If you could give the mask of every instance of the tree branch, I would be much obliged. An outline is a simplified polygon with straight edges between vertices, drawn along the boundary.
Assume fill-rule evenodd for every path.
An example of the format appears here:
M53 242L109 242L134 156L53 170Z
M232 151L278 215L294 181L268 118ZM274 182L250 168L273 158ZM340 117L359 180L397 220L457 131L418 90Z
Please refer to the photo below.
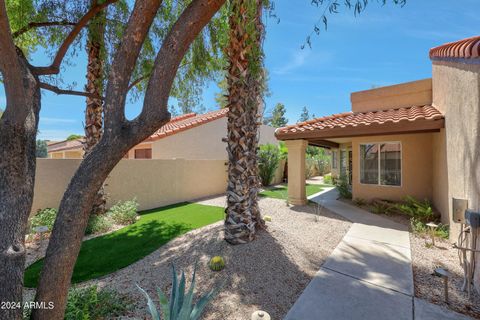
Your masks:
M86 92L72 90L68 90L62 89L56 86L49 84L40 82L40 88L51 91L57 94L58 95L67 95L82 96L91 98L95 99L99 99L103 100L103 97L98 96L98 95Z
M42 75L59 74L60 66L70 46L80 32L95 15L109 5L118 1L119 0L106 0L104 3L94 6L77 22L58 50L54 59L51 65L46 67L32 67L33 71L38 75Z
M32 29L41 27L62 26L74 26L78 23L67 21L68 20L64 20L60 21L56 21L38 22L32 22L13 33L13 38L16 38Z

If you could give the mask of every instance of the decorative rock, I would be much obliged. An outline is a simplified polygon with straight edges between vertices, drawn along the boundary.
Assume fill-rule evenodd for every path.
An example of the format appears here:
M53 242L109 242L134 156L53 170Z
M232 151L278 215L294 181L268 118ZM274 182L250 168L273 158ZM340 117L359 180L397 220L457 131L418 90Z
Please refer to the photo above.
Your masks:
M264 221L271 222L272 221L272 217L268 215L264 215L266 216L263 216Z

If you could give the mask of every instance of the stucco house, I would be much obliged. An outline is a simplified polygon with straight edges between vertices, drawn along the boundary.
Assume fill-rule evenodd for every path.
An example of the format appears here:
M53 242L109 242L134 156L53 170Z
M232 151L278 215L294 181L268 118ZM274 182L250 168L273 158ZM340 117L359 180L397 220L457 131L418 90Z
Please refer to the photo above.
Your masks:
M305 149L308 144L331 149L333 172L337 177L344 176L351 185L353 198L371 199L376 198L399 200L408 195L421 199L429 199L441 214L443 223L449 223L452 239L458 235L460 224L453 222L453 198L467 199L469 209L480 211L480 35L430 49L430 58L432 62L432 78L351 93L351 112L322 117L282 128L276 129L276 138L285 141L289 151L288 155L289 197L291 204L302 204L306 202L304 173Z
M174 158L193 159L227 159L226 144L222 142L222 138L226 137L227 129L227 115L228 109L222 109L202 114L191 113L172 118L169 122L147 139L130 150L124 157L128 159L170 159ZM62 141L48 145L48 154L49 158L60 159L79 159L83 157L83 139L76 139L78 140ZM269 143L277 144L278 142L274 135L275 128L265 125L261 125L259 129L260 133L259 140L260 145Z

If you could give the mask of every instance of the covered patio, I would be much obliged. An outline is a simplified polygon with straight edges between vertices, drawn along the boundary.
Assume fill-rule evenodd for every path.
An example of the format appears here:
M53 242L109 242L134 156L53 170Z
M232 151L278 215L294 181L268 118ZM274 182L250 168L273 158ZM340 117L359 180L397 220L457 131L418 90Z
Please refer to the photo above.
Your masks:
M352 93L352 112L343 113L319 118L277 129L275 134L277 139L285 141L288 151L288 178L289 202L295 205L305 204L307 200L305 192L305 153L307 145L325 148L332 150L332 177L346 179L352 188L353 197L366 199L379 198L397 200L407 195L411 195L421 199L425 198L432 199L435 162L435 145L443 139L444 115L431 104L431 80L427 79L399 85Z

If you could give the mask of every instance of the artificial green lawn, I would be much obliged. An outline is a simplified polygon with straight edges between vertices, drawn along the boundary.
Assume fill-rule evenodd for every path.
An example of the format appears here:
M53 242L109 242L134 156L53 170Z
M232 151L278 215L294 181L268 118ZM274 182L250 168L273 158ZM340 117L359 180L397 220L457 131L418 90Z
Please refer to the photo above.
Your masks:
M265 190L259 193L260 196L281 199L286 199L288 194L288 189L287 185L283 184L282 185L278 185L271 187L266 188ZM306 184L306 195L309 196L319 192L323 190L324 188L329 187L333 187L333 185L323 184Z
M141 217L137 222L114 232L83 242L74 270L71 283L76 283L104 276L129 265L141 259L151 253L170 240L189 231L220 221L224 218L224 209L220 207L209 206L191 203L182 203L145 211L140 213ZM36 262L26 269L24 277L25 287L36 287L38 279L43 263L43 259Z

